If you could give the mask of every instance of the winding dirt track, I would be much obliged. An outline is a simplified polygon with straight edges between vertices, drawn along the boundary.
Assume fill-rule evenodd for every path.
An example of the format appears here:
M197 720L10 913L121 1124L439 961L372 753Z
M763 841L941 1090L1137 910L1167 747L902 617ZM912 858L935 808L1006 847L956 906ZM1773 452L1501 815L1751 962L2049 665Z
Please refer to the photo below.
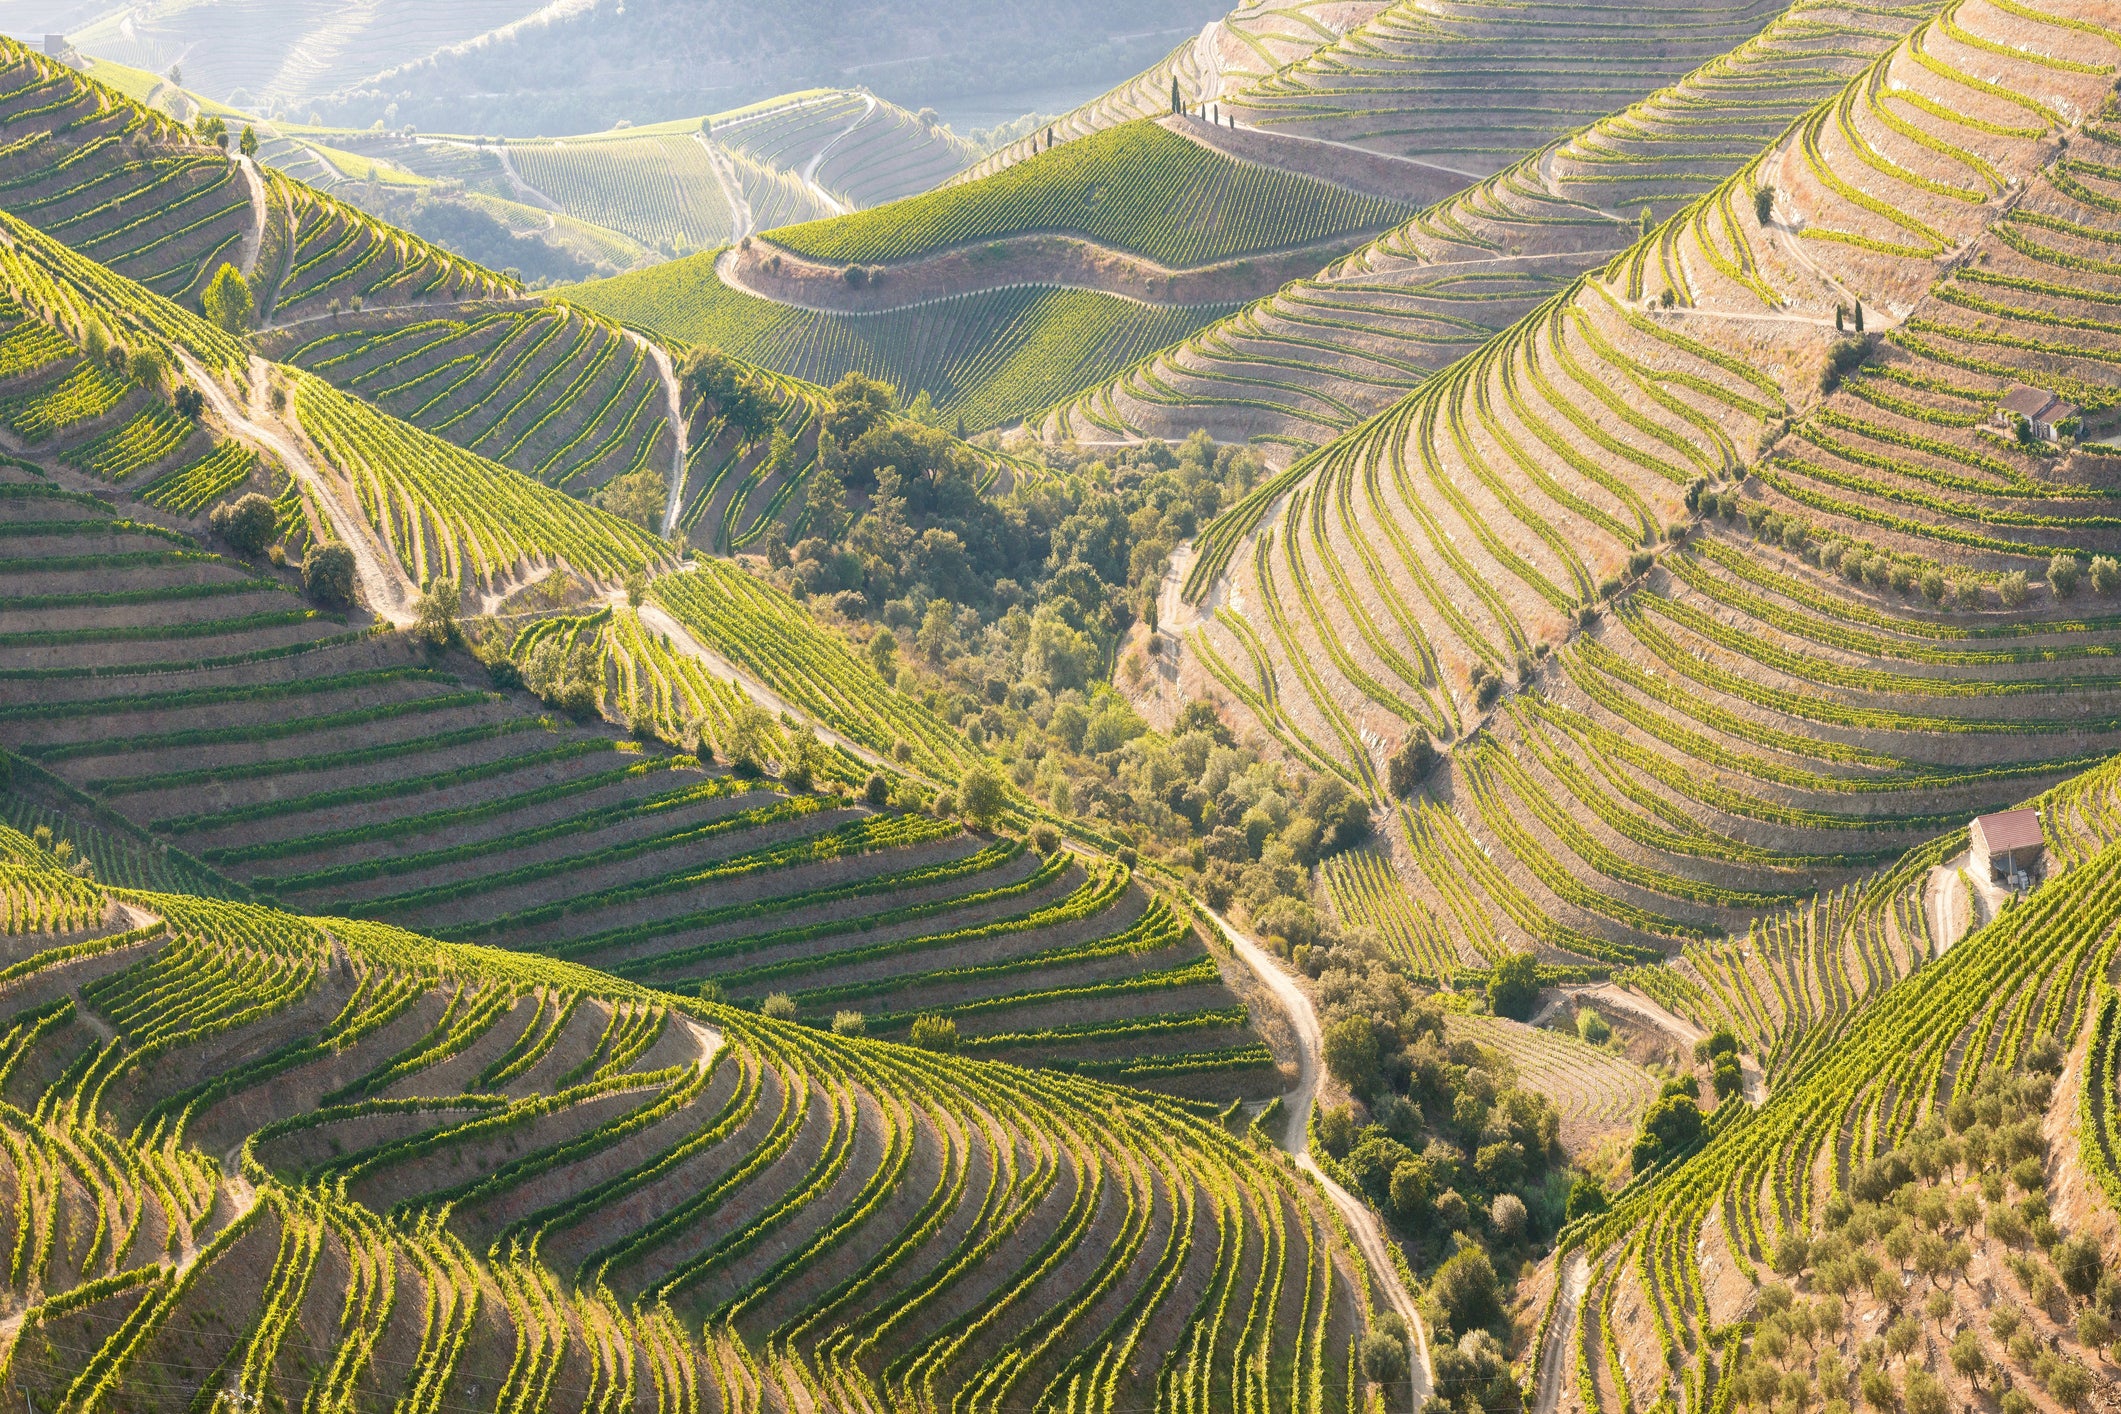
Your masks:
M1308 1152L1309 1120L1321 1074L1322 1032L1309 997L1266 951L1211 911L1211 916L1236 954L1281 1003L1288 1014L1298 1045L1299 1073L1296 1087L1283 1097L1288 1123L1282 1142L1299 1167L1311 1175L1342 1213L1377 1283L1412 1335L1413 1357L1410 1361L1410 1410L1418 1410L1428 1399L1432 1386L1427 1334L1416 1305L1400 1280L1375 1213L1364 1202L1349 1193L1320 1169Z

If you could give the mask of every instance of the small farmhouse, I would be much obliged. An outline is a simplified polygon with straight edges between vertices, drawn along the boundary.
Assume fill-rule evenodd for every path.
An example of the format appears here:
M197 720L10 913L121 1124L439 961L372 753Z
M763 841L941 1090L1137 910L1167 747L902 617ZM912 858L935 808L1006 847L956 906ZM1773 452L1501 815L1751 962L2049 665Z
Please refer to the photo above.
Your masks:
M1991 422L2001 430L2014 433L2018 417L2025 419L2035 439L2052 442L2062 435L2061 426L2080 416L2080 408L2044 390L2023 385L2012 385L1998 402Z
M2038 875L2044 856L2044 840L2038 810L2027 808L1976 817L1971 826L1971 868L1977 871L1986 870L1988 878L1999 884L2015 885L2022 874L2028 883Z

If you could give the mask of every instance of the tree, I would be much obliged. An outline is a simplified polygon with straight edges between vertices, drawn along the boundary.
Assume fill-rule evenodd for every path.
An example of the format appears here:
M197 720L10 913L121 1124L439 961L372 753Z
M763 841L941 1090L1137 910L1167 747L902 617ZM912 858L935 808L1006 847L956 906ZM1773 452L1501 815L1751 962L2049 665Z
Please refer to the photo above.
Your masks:
M856 1010L839 1010L835 1014L831 1027L833 1034L840 1036L859 1036L866 1034L866 1021L863 1013Z
M986 828L1007 803L1007 788L1004 779L994 767L982 761L968 769L959 783L959 805L966 819L978 827Z
M457 580L439 577L430 581L416 606L415 622L412 631L415 637L437 648L445 647L459 638L458 616L461 610L461 590Z
M1430 1293L1452 1331L1464 1333L1498 1324L1504 1316L1503 1294L1487 1252L1477 1245L1467 1245L1438 1267L1430 1283Z
M1719 1054L1712 1063L1711 1076L1711 1086L1720 1102L1742 1091L1742 1072L1736 1056L1731 1054Z
M223 262L201 297L202 309L210 321L228 333L241 336L249 331L255 310L252 294L246 281L233 265Z
M755 775L763 768L766 752L766 738L772 719L757 705L747 700L739 705L734 715L728 748L728 756L733 766L741 773Z
M889 782L882 771L873 771L864 783L863 800L873 808L881 808L888 803L890 792Z
M305 592L320 603L339 606L350 605L353 601L355 577L355 561L350 549L342 543L332 542L311 546L304 560L302 571Z
M663 471L653 466L644 468L615 477L595 492L592 498L595 505L613 515L653 532L661 527L668 497L667 479Z
M1432 1181L1430 1167L1418 1157L1398 1163L1392 1171L1387 1190L1394 1214L1403 1220L1412 1220L1427 1209L1432 1189Z
M2074 1295L2087 1298L2094 1293L2104 1272L2103 1254L2097 1241L2088 1234L2079 1233L2057 1244L2051 1255L2057 1272L2066 1288Z
M205 409L205 401L202 393L194 387L187 385L177 389L172 397L172 406L179 415L193 422L200 421Z
M1703 1123L1701 1113L1695 1101L1683 1095L1666 1095L1651 1105L1645 1113L1632 1152L1633 1170L1639 1175L1687 1150L1701 1137Z
M2047 573L2048 582L2055 593L2060 596L2067 596L2074 593L2078 585L2083 568L2073 554L2059 552L2051 558Z
M1764 226L1768 223L1772 214L1775 192L1772 186L1763 186L1755 190L1754 201L1757 220Z
M810 790L814 784L817 774L824 764L825 754L814 727L806 723L790 737L789 759L782 765L781 780L783 786L795 790Z
M1580 1039L1591 1045L1604 1045L1612 1036L1611 1026L1594 1008L1580 1008L1576 1015L1576 1027Z
M699 397L712 416L719 418L745 442L754 442L767 435L776 423L775 407L769 394L746 367L725 354L718 348L695 349L681 364L678 372L682 384Z
M884 421L896 407L897 393L892 385L868 377L858 372L850 372L832 386L821 429L831 435L839 448L848 448L872 428Z
M1329 1073L1356 1094L1368 1094L1376 1088L1382 1053L1372 1020L1363 1014L1345 1017L1326 1028L1323 1039L1324 1059Z
M1522 1199L1514 1193L1504 1193L1495 1198L1490 1206L1489 1215L1490 1223L1498 1235L1507 1241L1513 1241L1524 1233L1529 1220L1528 1211Z
M203 140L217 146L224 145L228 129L226 120L218 116L201 112L194 121L194 131Z
M1854 301L1853 312L1854 330L1859 334L1865 332L1865 324L1864 311L1860 299Z
M1405 1342L1380 1331L1373 1331L1365 1335L1360 1345L1360 1364L1364 1376L1371 1381L1384 1386L1396 1385L1407 1377L1409 1367Z
M210 517L210 528L242 556L255 556L262 553L271 542L277 527L277 514L270 499L253 491L233 502L217 506Z
M879 677L888 685L896 681L895 659L899 647L896 637L889 628L879 630L866 647L871 661Z
M1572 1222L1581 1217L1604 1212L1608 1205L1608 1195L1599 1180L1588 1174L1579 1174L1572 1184L1567 1199L1564 1215L1564 1222Z
M1495 1014L1520 1020L1529 1019L1536 1002L1539 990L1536 958L1531 953L1515 953L1497 963L1491 972L1487 987L1489 1003Z
M257 152L259 144L254 128L247 123L243 128L239 141L239 150L245 158L254 158Z
M956 1052L959 1044L959 1034L954 1018L925 1014L915 1018L911 1026L909 1038L912 1045L922 1049L942 1053Z
M777 992L767 995L761 1006L762 1014L774 1020L793 1022L798 1016L798 1007L789 994Z
M644 572L636 570L625 575L623 584L625 594L629 607L638 610L644 601L648 587L648 581Z
M1399 749L1387 760L1388 785L1395 796L1410 797L1435 769L1441 757L1428 733L1417 728L1411 731Z
M1179 82L1174 73L1171 83L1171 102L1170 111L1174 114L1180 113L1182 109L1182 103Z

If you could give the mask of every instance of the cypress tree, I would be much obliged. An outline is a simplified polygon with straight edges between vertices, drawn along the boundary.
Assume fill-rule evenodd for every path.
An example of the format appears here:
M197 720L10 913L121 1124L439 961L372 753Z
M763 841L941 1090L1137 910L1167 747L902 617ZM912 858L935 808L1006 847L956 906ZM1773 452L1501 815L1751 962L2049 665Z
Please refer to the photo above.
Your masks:
M1171 81L1171 103L1170 110L1172 114L1177 115L1182 111L1182 103L1178 81L1175 74Z

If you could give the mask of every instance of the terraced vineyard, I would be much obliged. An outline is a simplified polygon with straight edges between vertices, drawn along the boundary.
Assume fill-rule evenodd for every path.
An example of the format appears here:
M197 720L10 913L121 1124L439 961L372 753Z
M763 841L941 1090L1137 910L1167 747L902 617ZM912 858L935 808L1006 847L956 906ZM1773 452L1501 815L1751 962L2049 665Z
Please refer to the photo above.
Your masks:
M167 296L198 291L222 261L234 259L256 216L242 172L224 154L196 140L165 118L10 40L0 40L0 124L11 136L0 156L0 192L9 213L59 237L80 253Z
M429 304L496 297L517 292L512 282L471 262L381 222L354 207L270 171L265 181L268 225L262 234L255 295L261 316L279 324L335 314L341 306Z
M2069 866L2024 903L1885 992L1787 1077L1759 1111L1713 1127L1697 1153L1628 1190L1609 1212L1573 1230L1568 1242L1586 1261L1573 1316L1551 1307L1544 1319L1540 1379L1560 1386L1570 1407L1609 1408L1619 1401L1653 1402L1668 1393L1702 1403L1733 1390L1733 1374L1779 1376L1771 1344L1725 1323L1777 1260L1810 1272L1811 1291L1833 1290L1863 1257L1885 1262L1843 1218L1905 1188L1909 1199L1957 1198L1967 1136L1992 1137L1989 1118L2038 1126L2061 1053L2091 1017L2112 963L2119 847L2110 833L2079 833L2105 815L2078 807L2113 790L2109 767L2046 799L2056 844ZM2029 1285L2001 1286L1989 1297L1958 1278L1971 1261L2032 1280L2032 1269L2007 1260L1999 1233L2011 1233L2000 1188L1973 1189L1960 1213L1985 1220L1980 1233L1958 1218L1942 1225L1949 1258L1930 1281L1941 1298L1936 1317L2004 1374L2063 1391L2072 1386L2057 1371L2099 1358L2066 1326L2058 1331L2055 1363L2032 1375L2019 1344L1989 1350L1977 1327L2014 1333L2041 1318ZM2094 1127L2112 1092L2105 1071L2086 1076L2082 1159L2065 1151L2052 1160L2063 1182L2106 1182L2110 1127ZM1944 1363L1941 1350L1907 1360L1901 1376L1913 1387L1964 1386L1971 1362ZM1845 1330L1872 1297L1852 1282L1843 1316L1816 1330L1813 1348L1833 1351L1831 1373L1847 1370ZM1949 1134L1961 1156L1909 1188L1914 1159ZM2037 1158L2020 1187L2045 1198L2048 1181ZM1661 1350L1670 1363L1626 1361L1626 1353ZM2022 1152L2008 1144L1986 1150L1998 1165ZM1983 1319L1997 1305L2008 1305L2019 1321ZM2090 1215L2080 1207L2055 1214L2074 1224ZM2021 1065L2033 1070L2023 1082L2006 1073Z
M258 342L266 357L310 371L406 422L550 485L581 491L645 466L668 471L675 451L665 387L648 345L566 304L525 302L460 304L437 318L418 312L366 313L274 332Z
M2107 120L2075 121L2106 101L2114 42L2010 6L1969 1L1914 30L1723 185L1351 434L1295 465L1203 535L1188 588L1206 611L1188 636L1201 672L1298 754L1383 795L1383 756L1417 730L1457 743L1423 799L1398 816L1415 912L1467 964L1529 943L1557 966L1613 965L1685 950L1672 1000L1749 1035L1775 1066L1799 1063L1805 1037L1939 945L1923 903L1927 866L1834 894L1916 844L2098 762L2115 747L2114 623L2087 569L2118 550L2102 473L1987 429L1999 396L2014 382L2061 389L2087 408L2113 405L2110 271L2095 253L2115 237ZM1864 364L1821 373L1840 303L1851 322L1857 297L1873 313ZM1813 920L1731 953L1725 937L1817 895ZM2004 213L1992 198L2015 178L2027 191ZM2049 50L2090 42L2107 47L2066 61ZM1930 256L1958 256L1940 283Z
M1551 297L1564 282L1631 244L1642 209L1657 219L1729 181L1801 115L1836 93L1915 23L1919 14L1806 3L1771 16L1754 7L1675 12L1680 34L1753 36L1693 68L1693 41L1644 48L1625 63L1641 83L1669 83L1569 133L1561 113L1521 133L1523 157L1504 166L1502 148L1452 158L1469 175L1502 167L1309 280L1270 297L1057 406L1041 425L1051 437L1180 436L1200 425L1229 440L1253 440L1288 461L1347 432ZM1480 95L1457 87L1459 75L1511 70L1547 40L1537 12L1470 10L1446 21L1439 12L1392 10L1377 19L1416 66L1392 82L1375 76L1360 85L1320 57L1318 83L1350 83L1346 104L1419 101L1418 121L1469 143L1490 119L1453 121L1454 102L1478 106ZM1596 61L1585 61L1586 85L1611 97ZM1374 62L1351 35L1349 65Z
M1174 84L1189 112L1306 57L1388 8L1388 0L1244 0L1198 36L1189 37L1159 64L1060 117L1047 131L1037 132L995 150L953 178L956 183L977 180L1037 154L1049 140L1072 141L1139 118L1168 113Z
M1004 425L1047 405L1102 370L1123 366L1232 309L1230 305L1158 306L1085 290L1020 286L928 301L872 315L827 314L758 298L726 286L715 274L715 255L702 256L573 288L569 300L635 327L652 327L666 341L715 345L735 357L820 385L829 385L851 370L865 372L912 394L925 389L946 418L963 418L971 432Z
M874 211L774 230L773 243L814 259L836 262L889 261L945 247L1027 232L1064 232L1145 257L1170 268L1193 266L1246 254L1323 242L1352 233L1394 224L1410 213L1403 204L1349 191L1324 182L1231 158L1151 121L1139 121L1099 133L975 183L956 185Z
M0 895L22 926L7 935L9 1150L16 1173L10 1293L24 1307L5 1370L27 1396L50 1407L160 1389L174 1402L224 1395L288 1403L324 1395L441 1408L493 1397L507 1407L596 1410L619 1398L668 1410L732 1407L739 1394L903 1403L926 1389L983 1386L1016 1398L1153 1389L1158 1403L1345 1401L1354 1342L1375 1311L1368 1276L1313 1186L1189 1111L1087 1081L827 1034L660 992L566 963L440 943L388 926L172 895L111 893L63 874L28 838L3 832Z
M767 169L792 174L829 192L844 208L872 207L927 191L967 166L979 153L946 130L929 127L903 108L866 94L826 90L791 95L713 118L713 141ZM770 229L782 221L757 220L756 229Z
M873 1035L903 1036L917 1014L956 1018L967 1048L1208 1095L1279 1091L1281 1078L1187 917L1110 866L1037 856L923 814L878 813L845 798L870 767L842 753L824 763L835 792L794 794L542 712L532 699L465 681L469 660L426 665L398 638L361 632L178 534L112 516L115 507L13 469L4 500L11 570L0 612L0 741L63 797L79 792L243 886L300 911L356 916L448 937L585 960L605 971L690 995L709 979L747 1003L781 991L821 1025L843 1009L865 1013ZM621 607L580 618L544 615L514 626L513 656L527 663L542 642L592 655L608 716L692 738L727 761L755 707L672 638L695 632L771 681L826 681L842 696L801 705L886 756L900 735L918 744L912 764L954 777L970 749L855 665L806 664L815 629L767 638L741 573L666 577L648 621ZM766 759L792 760L793 734L765 726ZM747 627L725 643L721 615ZM689 587L713 578L723 591L707 597ZM862 712L898 703L872 725Z

